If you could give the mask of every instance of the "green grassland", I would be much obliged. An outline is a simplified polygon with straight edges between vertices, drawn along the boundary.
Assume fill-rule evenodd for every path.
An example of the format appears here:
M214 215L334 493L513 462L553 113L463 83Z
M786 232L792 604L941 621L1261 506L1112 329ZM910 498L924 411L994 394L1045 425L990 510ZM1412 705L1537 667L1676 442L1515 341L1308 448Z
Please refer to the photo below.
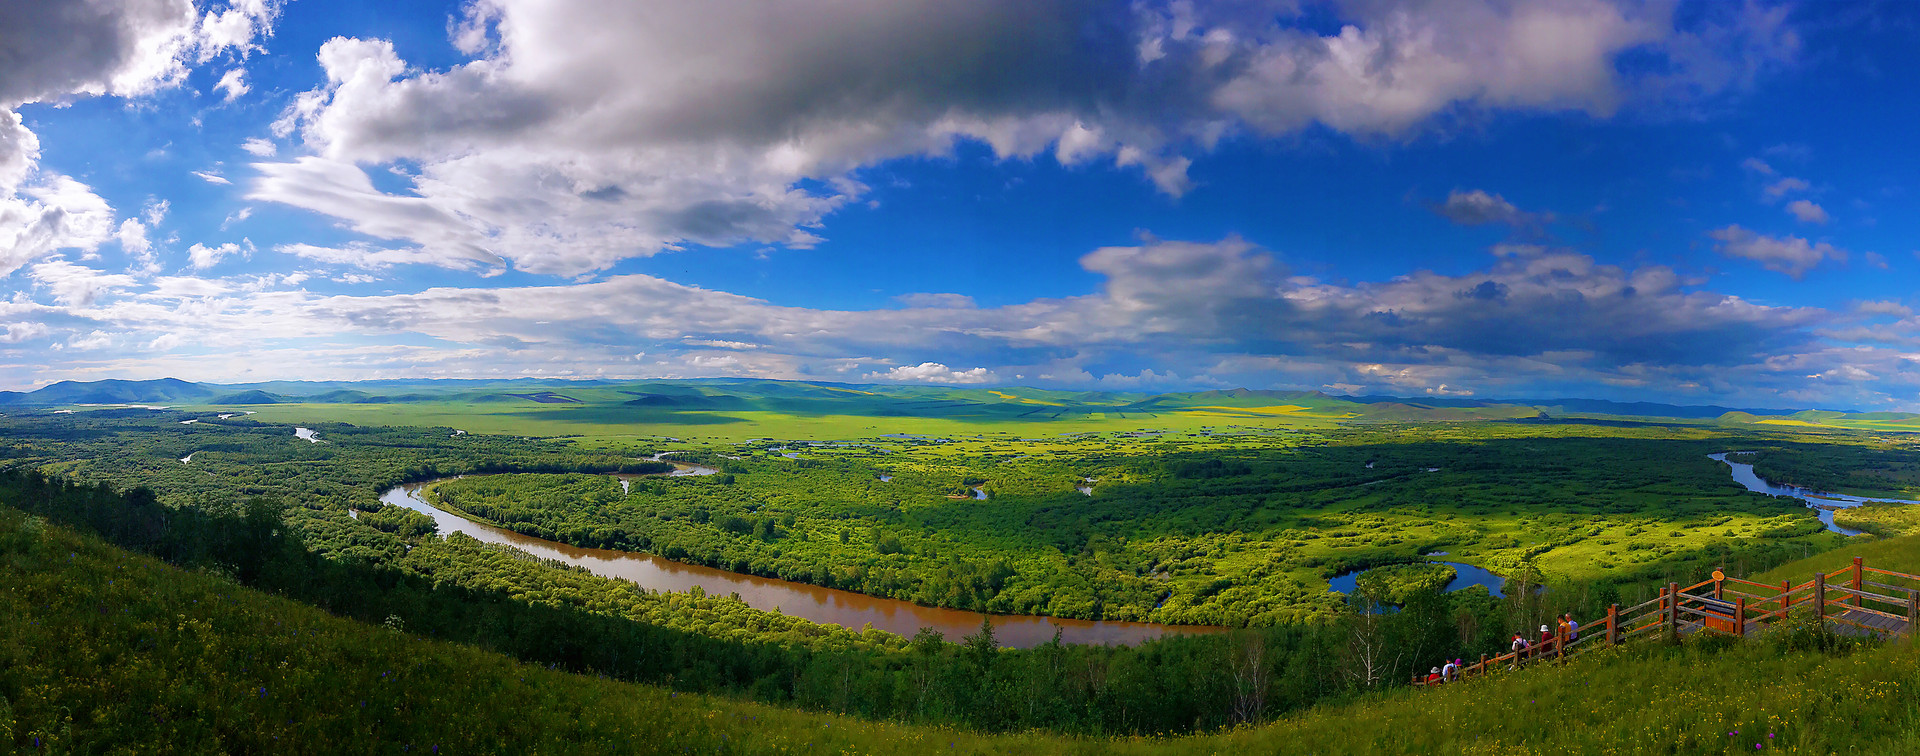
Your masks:
M347 388L353 384L263 384L261 389L194 394L176 386L152 396L174 408L215 412L251 410L263 421L294 424L337 423L448 427L479 433L578 438L584 445L670 437L706 443L736 443L762 437L789 440L857 439L896 434L951 436L998 433L1019 437L1157 429L1187 431L1226 425L1323 429L1350 422L1450 422L1535 417L1541 410L1528 406L1440 407L1400 402L1362 403L1311 392L1229 390L1154 395L1122 393L1057 391L1027 388L975 389L945 387L868 386L782 381L714 380L616 383L564 381L443 384L428 382L385 387ZM136 395L124 387L110 398Z
M888 753L965 743L965 752L1024 750L1028 738L995 741L949 730L906 727L807 713L560 672L460 645L417 638L401 630L337 619L307 606L257 593L220 577L183 572L0 507L0 659L0 751L26 753L570 753Z
M939 606L1008 613L1236 626L1285 624L1340 612L1343 598L1327 591L1327 579L1348 569L1420 560L1429 553L1552 584L1611 584L1629 598L1662 581L1712 565L1754 569L1835 545L1807 509L1743 491L1707 453L1734 448L1764 448L1760 463L1794 454L1865 453L1863 444L1810 444L1698 425L1469 422L1398 424L1376 422L1312 429L1246 420L1175 430L1154 427L1020 436L978 423L968 435L900 434L854 441L751 440L731 443L652 437L549 440L428 428L313 423L324 443L299 442L264 411L224 420L195 411L102 410L0 419L16 439L45 438L17 453L56 473L154 488L171 505L266 494L293 505L288 520L321 550L377 561L396 560L431 526L410 512L380 512L380 490L403 481L495 470L614 471L656 451L672 450L726 469L726 476L656 480L623 493L605 476L474 478L435 487L443 504L525 533L585 546L617 548ZM1255 405L1275 397L1217 391L1183 398L1189 407ZM980 391L1006 405L1087 400L1083 397ZM854 390L800 386L808 391L866 399ZM1091 478L1091 496L1074 490ZM386 409L416 405L344 405Z
M1884 412L1854 413L1815 410L1761 416L1738 410L1707 418L1699 407L1551 400L1543 404L1448 399L1435 401L1332 397L1318 392L1230 390L1159 394L1007 388L995 389L739 379L605 381L601 380L404 380L360 382L274 382L222 386L167 380L62 382L28 393L0 392L0 406L77 407L107 404L256 410L287 422L368 422L367 417L391 417L392 424L471 424L476 432L638 439L653 434L731 442L763 436L791 439L848 438L896 432L963 434L985 424L1028 436L1046 427L1093 431L1137 427L1145 420L1180 429L1211 420L1248 420L1305 427L1381 422L1470 422L1507 419L1581 419L1727 427L1759 432L1909 434L1920 430L1920 414Z
M549 670L464 646L414 637L401 628L355 623L242 587L222 577L181 571L2 508L0 511L0 745L27 753L392 753L932 753L1111 754L1368 753L1388 754L1905 753L1920 748L1920 709L1914 706L1920 659L1908 644L1852 645L1802 632L1742 643L1708 641L1672 646L1649 642L1429 691L1399 689L1298 713L1271 724L1188 738L1061 737L1036 733L993 735L805 712Z
M1646 642L1619 650L1585 654L1561 666L1550 665L1430 691L1409 690L1347 706L1317 710L1272 726L1176 745L1210 753L1551 754L1913 753L1920 750L1920 709L1914 706L1920 659L1908 642L1819 652L1803 648L1819 642L1801 640L1812 633L1784 634L1780 637L1743 643L1702 640L1675 647ZM1146 747L1115 752L1151 752Z
M1336 419L1312 416L1271 417L1252 414L1170 413L1151 416L1095 412L1030 421L1016 417L903 417L827 414L800 414L763 410L680 412L617 406L548 405L540 406L472 405L448 402L401 405L281 404L257 407L259 421L297 424L329 422L451 427L476 433L578 438L585 449L614 442L648 441L669 437L695 443L727 444L765 438L789 440L844 440L903 434L934 436L971 436L988 431L1013 437L1127 431L1143 427L1188 430L1238 423L1307 428L1332 427Z
M1835 511L1835 523L1840 526L1888 538L1920 534L1920 508L1897 504L1872 504L1864 506Z
M1753 581L1773 584L1785 579L1797 584L1809 581L1815 572L1829 573L1849 565L1854 557L1860 557L1867 566L1912 574L1920 574L1920 538L1913 535L1887 538L1856 538L1831 552L1809 556L1778 565L1751 577Z
M1151 396L1004 389L912 389L721 381L591 385L515 383L407 398L336 395L326 402L282 403L276 394L216 397L273 403L167 409L10 407L0 423L3 466L110 485L125 495L74 488L90 524L152 554L149 542L123 539L156 522L188 523L255 557L231 525L270 508L286 527L270 569L180 546L207 540L190 528L173 537L167 558L375 625L392 616L409 632L565 669L812 710L997 732L1039 729L1084 735L1202 732L1280 717L1283 723L1208 741L955 738L983 749L1260 749L1297 737L1339 750L1477 750L1466 740L1368 740L1305 714L1360 697L1354 716L1447 732L1455 724L1407 718L1406 706L1364 709L1382 689L1440 657L1500 650L1505 634L1566 610L1589 617L1611 603L1634 604L1671 579L1692 582L1709 571L1803 570L1832 549L1905 559L1904 539L1840 538L1797 502L1746 493L1708 453L1744 449L1768 478L1868 492L1905 492L1920 465L1910 436L1809 425L1569 416L1513 406L1441 407L1246 390ZM442 505L526 533L585 546L618 548L932 605L996 612L1257 628L1115 649L1059 647L992 652L992 637L910 638L815 624L720 597L647 591L462 537L438 539L424 516L377 501L393 484L453 477L429 489ZM1446 571L1418 566L1436 552L1548 590L1436 595ZM1352 634L1380 623L1398 654L1381 674L1353 676ZM1404 605L1379 623L1327 588L1329 577L1358 569L1367 600ZM656 452L720 468L722 475L638 478L623 492L612 473L649 473ZM1270 681L1258 706L1240 702L1247 649L1259 647ZM1874 507L1844 514L1885 535L1910 532L1906 510ZM1631 677L1664 662L1628 653L1612 662ZM1594 707L1650 722L1659 717L1616 700ZM1706 650L1681 650L1684 664L1709 664ZM319 443L293 438L294 423L317 430ZM123 527L114 507L143 513Z
M1562 584L1657 582L1712 561L1738 570L1834 546L1839 540L1798 503L1746 493L1707 454L1730 443L1706 431L1582 426L1480 426L1387 426L1316 432L1095 434L1048 438L879 439L859 444L752 443L695 455L731 473L734 485L642 484L625 494L606 476L494 476L442 483L433 490L440 503L494 524L578 545L646 551L742 572L798 580L934 605L994 612L1238 626L1289 623L1340 611L1343 597L1327 592L1327 578L1353 567L1420 560L1427 553ZM991 495L984 502L968 496L975 485ZM1094 478L1089 496L1074 488Z

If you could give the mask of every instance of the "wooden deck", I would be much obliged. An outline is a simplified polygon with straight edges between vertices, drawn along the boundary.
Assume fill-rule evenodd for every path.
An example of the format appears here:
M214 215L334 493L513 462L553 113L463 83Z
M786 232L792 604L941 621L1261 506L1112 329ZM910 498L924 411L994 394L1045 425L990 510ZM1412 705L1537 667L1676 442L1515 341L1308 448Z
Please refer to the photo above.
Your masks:
M1829 616L1838 623L1831 629L1837 634L1857 637L1874 636L1884 638L1907 635L1910 623L1907 619L1890 617L1878 612L1871 613L1857 610L1847 610Z
M1806 583L1765 584L1728 576L1718 569L1707 580L1685 587L1673 582L1661 589L1658 597L1624 609L1617 605L1610 606L1605 617L1583 624L1578 641L1560 637L1537 644L1524 653L1484 656L1456 674L1462 680L1514 668L1517 663L1559 659L1594 648L1613 645L1644 637L1671 637L1704 632L1743 637L1763 634L1775 623L1789 616L1817 619L1822 627L1836 634L1854 637L1890 638L1908 635L1920 618L1920 576L1868 567L1856 556L1850 565L1830 573L1817 573ZM1425 686L1424 678L1416 674L1413 685Z

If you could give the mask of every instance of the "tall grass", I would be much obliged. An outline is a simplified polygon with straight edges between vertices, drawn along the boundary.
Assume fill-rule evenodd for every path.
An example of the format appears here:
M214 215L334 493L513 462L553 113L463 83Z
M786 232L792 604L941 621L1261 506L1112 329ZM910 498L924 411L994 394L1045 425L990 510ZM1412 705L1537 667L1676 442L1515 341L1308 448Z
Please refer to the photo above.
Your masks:
M1653 642L1583 654L1565 663L1483 678L1429 691L1407 690L1344 707L1315 710L1268 727L1181 742L1179 750L1236 753L1524 754L1920 753L1920 658L1905 640L1878 647L1786 629L1772 638L1747 641L1701 635L1677 646Z
M1796 560L1746 578L1757 582L1773 584L1783 580L1789 580L1796 585L1810 580L1815 572L1829 573L1850 565L1853 557L1862 557L1866 566L1911 574L1920 574L1920 534L1875 540L1872 536L1861 536L1850 539L1847 544L1832 551Z
M245 588L217 576L184 572L0 506L0 753L524 753L529 754L764 753L1014 752L1028 750L1030 737L992 738L934 728L915 728L797 711L547 670L473 648L412 637L402 629L363 625ZM1082 746L1055 739L1046 750L1081 750Z
M411 637L403 629L351 622L205 574L185 572L0 507L0 749L29 753L662 753L1381 754L1920 753L1920 656L1907 641L1864 645L1790 627L1756 640L1698 638L1679 645L1646 642L1435 689L1369 695L1350 705L1312 709L1270 725L1199 737L1102 740L1026 734L994 736L809 713L541 669L473 648Z

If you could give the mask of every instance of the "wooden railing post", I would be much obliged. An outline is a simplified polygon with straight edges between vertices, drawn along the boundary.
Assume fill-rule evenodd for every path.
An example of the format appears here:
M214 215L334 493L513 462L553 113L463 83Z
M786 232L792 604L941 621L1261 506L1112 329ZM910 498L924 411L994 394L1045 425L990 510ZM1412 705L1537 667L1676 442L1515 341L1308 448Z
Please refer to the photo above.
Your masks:
M1714 574L1715 578L1713 582L1713 597L1716 601L1723 600L1723 578L1719 577L1724 573L1716 569Z
M1609 646L1617 645L1619 636L1618 629L1618 614L1619 608L1617 603L1609 605L1607 616L1607 634L1606 641Z
M1669 639L1678 639L1678 631L1680 596L1678 582L1670 582L1666 592L1667 599L1664 605L1667 611L1666 624L1666 631Z
M1783 618L1791 604L1791 600L1790 593L1792 589L1790 580L1783 578L1781 593L1779 597L1781 614Z
M1863 558L1854 556L1852 564L1852 579L1851 588L1855 591L1863 591ZM1862 599L1856 595L1851 597L1851 603L1855 606L1863 606Z
M1813 592L1812 599L1815 605L1814 612L1817 625L1824 628L1826 611L1825 590L1825 573L1816 572L1813 581Z
M1480 662L1478 666L1481 675L1486 676L1488 669L1488 662L1489 658L1488 655L1483 653L1480 657Z
M1746 633L1746 597L1737 597L1735 604L1734 618L1735 630L1736 637L1744 637Z
M1920 592L1913 589L1908 589L1907 606L1907 626L1903 629L1909 637L1914 637L1916 623L1920 623Z

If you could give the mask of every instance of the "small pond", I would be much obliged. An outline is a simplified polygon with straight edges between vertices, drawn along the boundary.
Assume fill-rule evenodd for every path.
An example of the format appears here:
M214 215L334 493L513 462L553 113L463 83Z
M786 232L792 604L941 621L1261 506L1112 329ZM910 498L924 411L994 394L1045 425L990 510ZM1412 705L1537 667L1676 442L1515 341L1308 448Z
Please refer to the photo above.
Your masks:
M1442 564L1453 568L1457 575L1446 587L1445 592L1454 592L1476 585L1486 586L1493 598L1503 597L1504 578L1478 566L1453 562L1427 562L1431 564ZM1330 580L1330 591L1350 594L1354 591L1359 574L1366 570L1360 570L1336 576Z

